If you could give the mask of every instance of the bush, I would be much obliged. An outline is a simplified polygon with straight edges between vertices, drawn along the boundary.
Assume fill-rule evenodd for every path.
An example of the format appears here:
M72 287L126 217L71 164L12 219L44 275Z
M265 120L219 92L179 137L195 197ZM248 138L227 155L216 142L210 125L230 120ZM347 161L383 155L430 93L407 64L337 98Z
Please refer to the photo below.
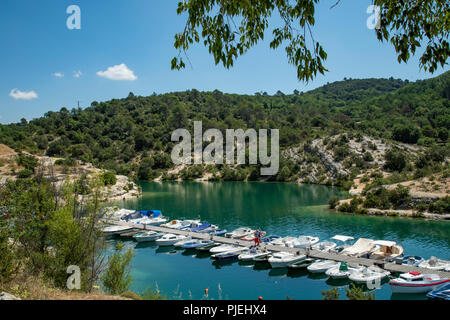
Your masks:
M386 152L385 156L386 164L385 162L385 167L387 170L400 172L401 171L406 167L406 162L405 155L401 152L397 150L393 150L391 149Z
M328 202L330 210L331 209L335 209L337 205L339 202L339 197L335 196L334 196L330 198Z
M23 179L25 179L31 177L34 173L35 172L31 169L24 169L18 172L18 178Z
M117 243L116 251L109 259L107 268L101 279L102 279L103 285L108 293L115 295L121 294L128 290L132 280L132 278L130 274L131 270L130 264L134 254L132 249L130 249L126 252L122 254L123 247L123 243Z
M105 171L107 172L102 173L101 178L102 181L105 186L112 186L116 184L117 180L115 173L110 171Z
M406 143L414 144L418 141L421 136L421 134L420 130L416 127L412 125L397 125L393 127L392 137L394 140Z

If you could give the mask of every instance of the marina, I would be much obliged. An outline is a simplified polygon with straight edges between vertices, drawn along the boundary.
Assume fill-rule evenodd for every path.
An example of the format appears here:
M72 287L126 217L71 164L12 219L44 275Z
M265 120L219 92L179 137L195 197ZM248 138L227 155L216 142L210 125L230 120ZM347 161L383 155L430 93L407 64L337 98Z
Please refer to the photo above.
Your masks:
M337 189L317 186L300 186L287 184L235 183L150 183L143 185L143 200L117 203L118 208L128 208L132 210L155 208L161 209L168 218L180 221L187 219L196 219L216 224L220 228L226 229L228 233L244 226L254 230L259 227L270 235L294 238L301 234L320 238L313 248L327 247L327 242L337 242L338 249L342 243L331 239L338 234L352 236L355 242L361 238L392 240L403 247L405 256L422 257L427 260L432 256L447 260L450 245L448 224L439 222L330 213L326 208L326 198L341 191ZM347 279L334 279L323 273L312 273L307 270L308 260L301 261L287 268L272 268L265 257L260 258L263 262L244 261L240 259L224 260L211 259L212 254L206 250L185 249L180 247L160 247L154 242L137 243L130 238L116 237L110 240L111 246L117 241L124 241L126 247L134 248L136 256L132 263L132 274L135 278L132 283L132 289L140 292L148 286L157 287L173 299L175 290L183 294L183 299L201 299L204 288L209 288L212 299L254 299L255 293L267 299L283 299L287 296L297 299L322 299L321 291L337 287L343 299L351 281ZM381 287L375 290L377 299L426 299L425 295L392 293L387 281L400 273L411 270L407 266L368 259L310 250L311 259L332 259L349 261L348 265L357 264L361 266L377 264L390 270L392 276L385 278ZM206 234L159 229L163 226L145 226L149 230L168 231L201 240L209 240L210 236ZM253 242L214 236L213 240L228 245L243 245L248 248ZM305 248L267 247L275 251L293 253L297 252L306 253Z

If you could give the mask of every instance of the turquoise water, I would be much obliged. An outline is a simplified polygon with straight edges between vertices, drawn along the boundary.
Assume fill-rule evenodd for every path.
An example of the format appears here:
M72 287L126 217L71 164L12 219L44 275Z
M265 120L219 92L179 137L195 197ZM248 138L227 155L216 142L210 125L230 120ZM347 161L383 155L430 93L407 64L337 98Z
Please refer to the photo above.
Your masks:
M196 218L199 214L201 219L217 225L228 230L243 226L255 228L259 227L271 234L283 236L314 235L326 240L337 234L397 241L405 248L405 253L419 255L428 258L432 255L445 259L449 259L450 237L450 224L445 222L385 217L362 216L336 213L327 210L327 200L335 194L345 199L346 193L332 187L313 185L302 185L281 183L208 182L204 183L188 182L176 183L166 182L164 183L141 183L143 190L143 197L137 200L121 202L118 205L131 209L160 209L169 219L188 218ZM135 256L132 262L133 281L130 290L140 293L150 286L158 289L166 295L168 299L204 299L204 290L208 287L208 299L256 299L261 296L265 299L284 299L288 296L293 299L322 299L321 291L337 287L343 299L348 282L335 282L328 280L325 275L314 276L305 271L294 271L286 269L272 269L265 265L244 264L238 261L224 264L217 264L207 254L199 255L194 251L176 250L172 247L161 249L151 243L139 244L133 241L125 241L125 246L134 248ZM425 295L392 295L389 285L384 285L375 291L376 299L424 299Z

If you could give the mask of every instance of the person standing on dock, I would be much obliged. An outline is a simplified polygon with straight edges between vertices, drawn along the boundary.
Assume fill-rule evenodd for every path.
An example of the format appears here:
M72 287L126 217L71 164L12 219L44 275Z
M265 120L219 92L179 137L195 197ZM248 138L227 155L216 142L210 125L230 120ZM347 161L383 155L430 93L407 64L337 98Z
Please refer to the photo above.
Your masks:
M255 242L255 246L259 246L260 243L261 231L259 227L255 232L255 236L254 240Z

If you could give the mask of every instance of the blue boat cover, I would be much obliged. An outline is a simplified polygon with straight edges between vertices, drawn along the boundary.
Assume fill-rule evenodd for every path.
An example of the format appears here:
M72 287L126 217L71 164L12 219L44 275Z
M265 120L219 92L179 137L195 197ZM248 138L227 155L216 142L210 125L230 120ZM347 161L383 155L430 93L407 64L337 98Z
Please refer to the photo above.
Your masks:
M450 300L450 282L439 287L432 291L427 294L427 297L431 299L446 300Z
M151 217L155 218L159 216L162 215L162 212L159 210L149 210L145 211L137 211L143 215L148 216L153 216Z
M190 229L192 230L190 231L197 232L203 230L211 226L211 224L207 222L204 223L198 227Z

